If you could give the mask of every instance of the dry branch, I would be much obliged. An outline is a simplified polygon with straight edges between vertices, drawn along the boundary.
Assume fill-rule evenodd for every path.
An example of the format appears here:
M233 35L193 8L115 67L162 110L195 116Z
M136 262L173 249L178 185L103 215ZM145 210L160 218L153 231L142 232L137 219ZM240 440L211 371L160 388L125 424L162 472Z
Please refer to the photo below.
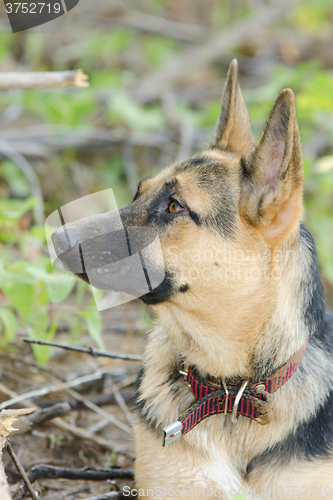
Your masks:
M17 424L17 429L12 434L21 434L29 431L35 427L43 423L53 419L60 416L64 416L70 413L73 409L69 403L65 402L60 402L62 403L57 403L47 408L34 413L28 417L24 417L19 420Z
M133 459L133 455L125 449L121 449L111 442L110 439L107 440L100 437L94 435L88 431L79 427L70 424L60 418L55 418L52 422L57 427L62 430L66 431L72 434L77 437L89 440L99 445L106 449L110 450L114 452L120 453Z
M115 468L94 470L89 468L79 469L75 469L63 468L45 465L42 464L31 468L28 474L29 479L31 483L39 479L58 479L60 478L74 480L84 480L99 481L121 479L126 479L133 480L134 476L134 471L131 469L123 469Z
M58 392L62 390L66 390L74 397L80 401L86 406L108 420L126 433L131 434L131 431L129 427L121 422L117 419L100 408L87 398L85 398L76 392L68 390L72 387L80 385L88 381L99 379L104 375L105 371L97 370L95 373L89 374L64 383L63 382L40 389L19 395L6 401L0 405L0 409L6 408L26 399L32 399L38 397L47 395L51 393Z
M71 434L82 439L86 439L91 441L101 446L114 452L117 452L129 457L129 458L133 458L132 454L125 449L121 449L116 445L109 440L111 439L106 440L98 436L96 436L88 431L79 427L70 424L58 417L52 420L52 424L58 428ZM19 401L22 406L30 406L33 404L29 398L31 394L36 397L36 391L32 391L23 395L19 395L13 391L10 391L12 400ZM93 373L89 376L81 377L81 380L87 381L87 377L92 380ZM102 372L99 369L98 374L100 377L101 373L108 373L106 369ZM5 405L9 402L7 401L0 405L1 406ZM36 405L35 405L37 409L41 409ZM59 383L58 387L61 385Z
M78 69L79 70L52 72L12 72L0 73L0 90L19 89L36 89L60 87L89 87L88 76L84 74L82 70Z
M94 470L89 468L79 469L62 468L41 464L31 468L27 476L29 483L33 483L40 479L60 479L79 480L102 481L120 479L134 480L134 471L131 469L121 469L115 468ZM27 487L26 485L17 490L17 496L22 497L27 491Z
M25 393L14 397L0 404L0 409L7 408L8 406L12 406L22 401L30 400L34 398L44 396L56 392L80 385L89 381L101 379L108 370L96 370L95 372L88 375L82 376L64 383L63 382Z
M108 492L110 493L105 493L101 495L87 498L83 500L105 500L114 499L114 500L123 498L121 494L117 492Z
M116 426L121 429L128 434L132 434L131 429L126 425L121 422L115 417L104 410L100 408L89 399L82 396L75 391L68 389L67 388L67 392L80 401L88 408L100 415L105 419L112 423Z
M116 384L113 384L112 388L115 399L120 407L123 411L129 424L132 425L133 421L130 413L128 409L125 401L123 397L117 387Z
M23 341L29 343L41 345L58 347L64 349L73 351L86 353L95 357L106 357L125 360L136 361L142 361L143 358L140 356L125 354L120 354L97 350L98 349L79 347L81 348L71 346L38 340L34 340L26 338L23 338Z
M32 500L38 500L38 499L29 479L23 467L19 461L9 441L7 439L6 448L6 449L8 453L13 461L17 470L21 477L25 485L26 489L29 493L31 497Z
M266 28L277 21L286 14L287 11L302 0L289 0L279 5L262 5L255 11L250 19L245 19L234 23L230 28L221 33L215 34L204 43L199 46L189 48L180 53L178 57L174 57L161 68L155 71L148 73L132 90L132 95L142 102L147 102L159 99L168 91L183 80L191 72L200 70L208 66L217 59L228 53L233 49L255 36L261 28Z
M35 427L58 417L65 416L73 411L85 406L84 402L76 398L68 401L59 402L34 413L34 414L27 417L23 417L18 420L16 424L17 429L13 430L13 434L21 434L30 431ZM117 403L114 393L111 394L102 394L93 396L89 399L94 405L103 406ZM121 396L125 403L133 399L133 392ZM103 419L103 428L110 423L110 419ZM93 429L92 431L93 425L88 431L94 434ZM12 390L11 393L10 397L13 397Z
M0 411L0 486L1 500L10 500L10 496L7 481L4 472L1 458L2 454L2 450L5 446L10 455L19 473L26 485L32 499L37 500L37 498L23 468L15 454L10 444L7 440L7 436L14 430L12 427L13 422L17 417L31 413L34 409L29 407L29 409L7 410Z

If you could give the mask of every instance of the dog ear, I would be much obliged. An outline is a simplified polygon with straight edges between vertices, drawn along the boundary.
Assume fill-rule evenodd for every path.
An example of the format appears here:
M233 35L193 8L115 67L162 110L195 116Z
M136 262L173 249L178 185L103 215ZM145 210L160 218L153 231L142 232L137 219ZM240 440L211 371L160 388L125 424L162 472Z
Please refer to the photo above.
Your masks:
M236 154L245 155L249 153L254 147L254 140L252 135L250 123L248 114L237 78L238 68L238 64L235 58L231 63L229 68L226 82L223 90L220 114L217 125L216 140L213 147L229 151Z
M291 234L294 228L298 225L302 208L302 183L303 179L302 160L302 152L298 126L297 124L294 94L290 89L285 89L280 93L270 114L261 137L254 151L242 160L243 166L243 177L240 207L242 216L252 225L258 227L264 238L273 246L278 244Z

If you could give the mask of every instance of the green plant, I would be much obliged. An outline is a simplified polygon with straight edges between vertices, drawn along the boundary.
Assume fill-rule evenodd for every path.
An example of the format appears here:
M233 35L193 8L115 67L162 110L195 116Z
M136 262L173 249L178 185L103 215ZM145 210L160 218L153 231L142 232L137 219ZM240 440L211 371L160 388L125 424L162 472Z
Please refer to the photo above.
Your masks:
M85 304L83 299L85 286L82 282L76 286L76 302L71 311L65 313L59 305L70 298L76 283L71 275L56 271L53 267L48 256L43 252L45 247L45 235L44 228L32 227L25 230L20 229L20 220L33 207L34 199L30 198L24 200L0 199L0 246L2 250L0 262L0 288L3 297L0 303L0 321L1 345L9 347L14 340L17 330L24 328L30 338L50 341L54 338L60 318L67 321L70 328L74 325L72 338L77 336L78 329L82 332L86 329L99 348L104 349L101 333L102 328L100 315L93 305L93 299ZM47 363L50 355L50 348L34 345L32 347L37 361L42 364Z

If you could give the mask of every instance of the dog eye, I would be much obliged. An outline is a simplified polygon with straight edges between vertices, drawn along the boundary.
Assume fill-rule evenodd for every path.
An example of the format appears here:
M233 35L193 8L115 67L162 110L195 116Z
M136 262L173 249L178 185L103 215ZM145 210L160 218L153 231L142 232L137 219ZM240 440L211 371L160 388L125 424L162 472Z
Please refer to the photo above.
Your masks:
M171 213L178 213L184 211L184 209L177 201L173 200L169 205L168 208L168 212Z

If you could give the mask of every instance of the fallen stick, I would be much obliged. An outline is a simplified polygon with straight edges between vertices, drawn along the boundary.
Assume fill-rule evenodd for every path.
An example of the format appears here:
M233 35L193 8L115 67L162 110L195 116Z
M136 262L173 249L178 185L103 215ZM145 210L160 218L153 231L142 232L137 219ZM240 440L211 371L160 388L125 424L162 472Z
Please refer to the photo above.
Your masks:
M124 413L127 420L130 425L133 425L133 420L125 401L123 397L115 384L112 385L112 390L116 401Z
M104 418L105 418L128 434L132 434L131 429L116 418L100 408L87 398L85 398L75 391L71 391L70 388L81 384L88 381L99 379L105 374L105 370L97 370L95 373L80 377L65 383L61 382L54 385L19 395L6 401L0 405L0 409L6 408L26 399L31 399L59 391L66 390L76 399L82 402L85 406L99 414Z
M121 422L115 417L104 410L95 404L89 399L82 396L77 392L67 388L67 392L73 397L81 402L85 406L91 410L98 414L128 434L132 435L131 429L126 425Z
M124 449L121 449L116 445L109 440L111 439L106 440L87 431L81 428L74 425L71 425L64 420L59 417L52 419L52 424L58 428L62 430L70 433L77 437L87 439L105 448L114 452L120 453L132 459L134 458L131 453ZM22 399L21 402L22 406L31 406L32 402L28 399ZM19 395L13 391L10 391L12 396L17 398ZM35 404L35 408L42 409L36 405Z
M63 382L32 391L18 395L0 404L0 409L7 408L8 406L12 406L24 400L30 400L34 398L44 396L56 392L80 385L83 383L88 382L95 380L101 379L106 372L107 374L107 370L96 370L96 372L84 376L78 377L75 379L65 383Z
M82 70L78 68L78 70L69 71L39 72L0 72L0 90L21 89L33 89L54 88L58 87L62 88L67 87L78 87L83 88L89 86L88 80L88 76L84 74Z
M102 481L120 479L134 480L134 471L131 469L122 469L114 468L98 470L88 469L90 468L76 469L63 468L41 464L42 465L33 466L30 470L27 476L27 481L16 493L16 497L22 497L28 491L28 484L31 484L40 479L60 479L79 480Z
M17 427L13 432L13 434L21 434L27 432L31 430L35 427L43 423L53 419L60 416L64 416L69 414L73 409L68 402L60 402L62 403L57 403L45 409L40 410L29 416L23 417L18 420L16 426Z
M110 450L113 452L119 453L133 459L133 454L126 450L118 447L113 443L110 442L110 439L107 440L95 435L84 429L68 423L60 418L56 418L52 420L53 424L60 429L68 432L72 434L77 437L86 439L91 441L106 449Z
M27 408L29 409L7 410L0 411L0 496L1 500L10 500L11 497L9 491L7 479L5 475L2 460L2 450L6 447L17 469L19 475L26 483L31 496L34 500L38 500L34 493L25 472L23 468L11 447L10 443L8 442L7 437L14 429L12 426L14 421L15 420L23 415L30 414L35 408Z
M84 401L81 401L76 398L69 401L64 401L56 403L40 410L29 416L21 417L16 423L16 429L11 433L14 435L20 434L31 431L35 427L50 421L58 417L66 416L74 410L76 410L85 406ZM90 401L97 406L103 406L117 403L114 393L111 394L104 394L90 397ZM133 393L125 395L125 399L123 395L121 396L124 400L129 401L133 399ZM103 427L111 423L110 419L103 419ZM95 428L92 425L87 431L93 434L97 431L91 430Z
M78 352L82 352L90 355L94 357L106 357L125 360L136 361L141 361L144 359L140 356L127 354L121 354L102 351L95 349L91 348L67 346L68 345L54 343L52 342L48 342L40 340L34 340L26 338L23 338L23 341L29 343L48 346L58 347L64 349Z
M121 479L133 480L134 476L134 471L131 469L121 469L115 468L95 470L90 468L78 469L72 469L52 466L41 464L31 468L28 473L28 477L31 483L39 479L58 479L60 478L74 480L86 480L97 481Z
M37 496L27 475L23 467L19 461L10 443L7 438L6 447L6 449L11 458L14 463L16 468L22 479L25 485L26 490L28 491L30 495L32 500L38 500Z
M110 493L105 493L98 496L90 497L82 500L105 500L114 499L114 500L123 498L123 496L118 492L108 492ZM132 496L131 498L133 498Z
M90 497L82 500L105 500L114 499L114 500L123 498L123 496L118 492L108 492L110 493L105 493L98 496Z

